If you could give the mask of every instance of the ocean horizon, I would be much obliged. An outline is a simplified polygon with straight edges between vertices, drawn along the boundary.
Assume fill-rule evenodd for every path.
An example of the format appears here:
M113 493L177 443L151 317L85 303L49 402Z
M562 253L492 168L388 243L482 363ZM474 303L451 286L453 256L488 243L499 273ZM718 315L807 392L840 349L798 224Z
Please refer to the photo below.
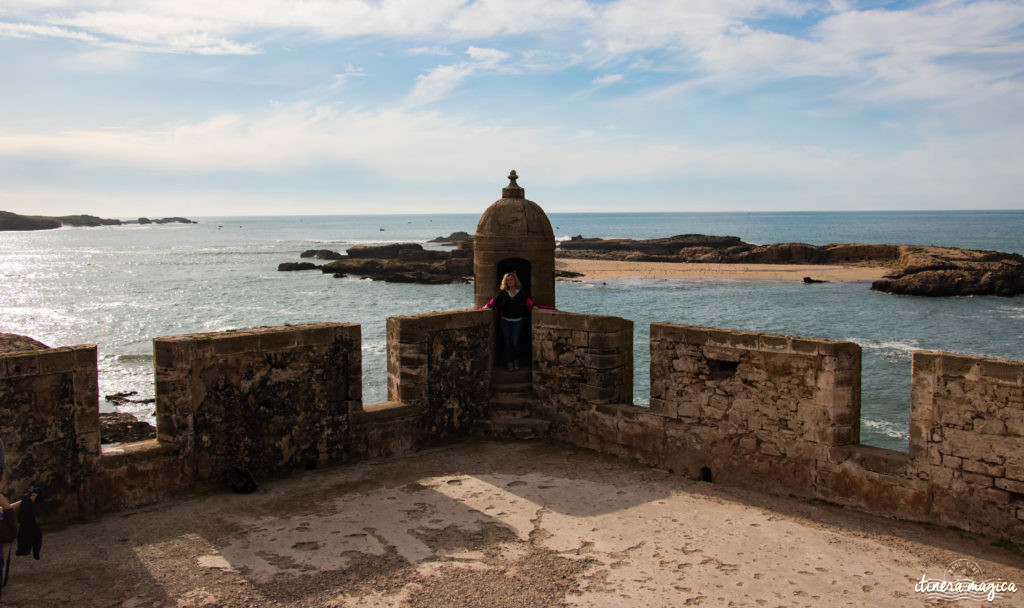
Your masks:
M444 248L427 241L457 231L474 232L480 214L375 215L190 217L199 224L133 225L0 233L0 331L31 336L53 347L94 342L99 348L101 406L110 411L102 396L135 390L140 398L153 397L152 338L162 336L304 322L354 322L363 325L364 403L386 400L385 319L389 316L472 307L473 285L426 285L392 284L351 277L337 279L318 272L277 272L278 263L297 261L305 249L332 249L341 252L353 245L416 241L428 248ZM771 281L622 279L603 281L557 281L556 304L563 311L620 316L634 321L634 402L643 406L648 400L649 323L664 322L853 341L863 349L862 442L906 451L908 442L910 355L915 350L938 350L1024 361L1024 299L986 296L935 298L898 296L870 291L868 281L811 285ZM573 236L644 239L684 234L732 235L754 244L801 242L817 245L858 242L947 246L1024 253L1024 211L894 211L607 213L548 213L557 240ZM152 421L152 405L118 407Z

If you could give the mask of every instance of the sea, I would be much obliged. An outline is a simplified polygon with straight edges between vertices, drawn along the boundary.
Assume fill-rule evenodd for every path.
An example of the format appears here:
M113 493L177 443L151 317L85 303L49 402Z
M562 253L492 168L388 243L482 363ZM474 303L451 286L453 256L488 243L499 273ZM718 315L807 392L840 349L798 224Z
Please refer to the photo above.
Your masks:
M364 404L386 400L386 317L467 308L473 305L473 285L392 284L353 277L338 278L315 271L278 272L278 263L299 261L304 249L344 250L354 245L412 241L434 249L446 248L427 241L456 231L475 232L478 214L243 217L200 217L197 224L132 225L0 233L0 331L30 336L50 346L98 345L101 411L127 411L153 422L152 403L111 404L104 396L135 392L130 398L142 402L154 396L152 341L154 337L306 322L354 322L362 325ZM649 404L649 323L664 322L756 331L857 342L863 351L861 442L898 450L908 450L911 352L930 349L1024 361L1024 297L1005 298L986 296L937 298L899 296L871 291L869 282L802 283L754 280L667 280L635 278L597 281L557 281L555 302L560 310L625 317L634 322L635 404ZM573 236L644 239L684 234L731 235L756 244L795 242L818 244L857 242L935 245L1024 253L1024 211L898 212L664 213L549 213L557 241Z

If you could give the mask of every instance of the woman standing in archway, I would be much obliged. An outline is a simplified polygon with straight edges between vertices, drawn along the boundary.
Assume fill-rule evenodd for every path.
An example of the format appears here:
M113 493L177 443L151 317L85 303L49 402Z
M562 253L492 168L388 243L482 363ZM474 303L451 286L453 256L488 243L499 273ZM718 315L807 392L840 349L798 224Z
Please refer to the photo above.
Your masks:
M535 305L522 289L517 277L514 273L508 272L503 277L498 294L481 308L497 308L500 319L500 324L503 341L506 368L511 371L519 369L519 344L524 316Z

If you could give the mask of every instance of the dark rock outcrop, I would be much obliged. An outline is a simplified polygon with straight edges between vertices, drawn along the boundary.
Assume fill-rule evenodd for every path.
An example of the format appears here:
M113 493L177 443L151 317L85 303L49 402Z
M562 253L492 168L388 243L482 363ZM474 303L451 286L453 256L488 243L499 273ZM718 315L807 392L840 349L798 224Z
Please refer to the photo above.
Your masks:
M278 264L278 271L319 269L324 273L340 278L352 275L390 282L432 284L467 283L472 281L473 271L472 250L458 249L450 251L426 250L418 243L394 243L380 245L351 247L344 256L328 250L307 250L300 256L334 260L320 267L308 262Z
M593 239L577 236L559 245L559 256L640 261L771 264L857 264L894 265L899 257L899 247L894 245L835 244L818 246L801 243L784 243L759 246L744 242L734 236L718 237L692 234L646 240L616 239Z
M455 246L464 241L472 241L475 236L463 231L456 231L446 237L440 236L430 240L429 243L435 243Z
M353 246L346 251L349 258L396 259L402 251L422 251L423 247L417 243L392 243L381 245L370 245L366 246L362 245Z
M632 252L651 255L671 256L679 255L681 250L692 248L701 248L711 250L716 250L732 247L741 246L754 247L741 241L738 237L730 236L713 236L689 234L670 237L644 240L585 238L580 235L574 236L570 240L561 242L558 247L565 252L575 250Z
M183 217L174 217L168 217L152 220L157 224L179 223L186 224L195 224L199 222L197 222Z
M325 273L346 275L350 274L388 282L432 284L463 283L471 282L473 271L471 258L451 258L441 261L429 262L375 259L371 258L354 258L334 261L324 265L321 270Z
M344 258L343 254L332 250L320 249L313 249L304 251L300 255L301 258L312 258L328 260L336 260Z
M901 246L901 269L872 284L872 289L902 295L935 296L988 295L1011 296L1024 293L1024 257L1018 254L950 248Z
M133 414L116 412L114 413L99 413L100 423L101 443L105 444L116 443L128 443L156 438L156 429L148 423L138 420Z
M288 262L284 263L280 263L278 267L278 271L299 271L320 269L322 266L309 262Z
M27 231L53 229L61 227L61 222L55 218L50 218L34 216L26 216L4 211L0 211L0 231Z

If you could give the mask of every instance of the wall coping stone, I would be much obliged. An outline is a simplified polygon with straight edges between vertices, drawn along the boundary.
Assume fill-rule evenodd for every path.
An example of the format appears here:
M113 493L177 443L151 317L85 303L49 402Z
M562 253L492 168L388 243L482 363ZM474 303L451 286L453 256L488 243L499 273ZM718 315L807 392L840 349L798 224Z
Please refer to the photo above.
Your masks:
M154 438L135 442L122 444L114 446L104 445L100 457L100 466L106 469L114 469L119 468L129 463L137 463L169 457L178 457L180 450L178 446Z
M424 408L419 404L413 404L396 401L387 401L379 403L364 405L362 410L352 412L358 422L371 422L406 417L420 414Z

